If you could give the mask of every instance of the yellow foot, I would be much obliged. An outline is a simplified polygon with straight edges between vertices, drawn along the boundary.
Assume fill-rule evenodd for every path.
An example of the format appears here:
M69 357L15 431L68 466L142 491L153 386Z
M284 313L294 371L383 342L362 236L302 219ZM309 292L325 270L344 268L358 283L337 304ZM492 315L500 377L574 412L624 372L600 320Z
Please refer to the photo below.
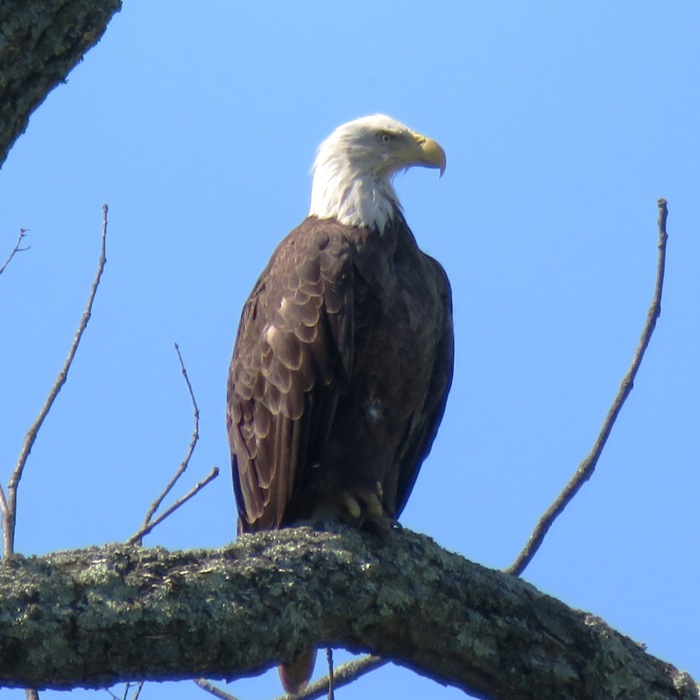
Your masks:
M381 483L377 482L374 490L368 489L356 489L343 491L340 495L340 500L346 514L351 521L370 520L378 520L385 517L385 513L382 504L383 491Z

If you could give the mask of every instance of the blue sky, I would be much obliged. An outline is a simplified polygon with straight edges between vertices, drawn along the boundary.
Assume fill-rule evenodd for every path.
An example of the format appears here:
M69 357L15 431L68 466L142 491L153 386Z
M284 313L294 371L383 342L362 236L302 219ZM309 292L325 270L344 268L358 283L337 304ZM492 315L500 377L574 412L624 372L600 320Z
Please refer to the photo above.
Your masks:
M241 306L277 242L307 214L314 148L336 125L359 116L383 111L441 142L448 155L446 176L417 168L396 180L406 215L422 247L444 263L453 284L457 346L455 381L439 437L401 521L478 563L497 568L511 564L537 520L589 450L631 358L651 300L656 262L656 199L668 198L670 242L663 312L642 369L593 478L555 526L523 578L568 604L597 614L662 658L700 678L700 610L697 606L700 454L700 237L700 87L699 6L695 3L450 2L140 3L127 0L100 43L39 108L0 172L0 259L11 249L20 226L30 229L31 250L17 257L0 279L3 342L0 347L0 477L5 485L23 441L65 357L82 312L98 258L102 202L110 203L108 263L88 330L68 379L33 449L20 494L17 550L30 554L127 539L185 454L192 426L191 408L172 344L178 341L201 409L201 440L177 496L218 465L223 475L146 541L172 548L224 546L236 529L224 425L225 379ZM341 698L465 697L400 669L386 667L338 694ZM229 687L242 700L276 697L280 690L274 673ZM141 699L208 697L188 684L147 685ZM75 697L108 697L106 693L78 692Z

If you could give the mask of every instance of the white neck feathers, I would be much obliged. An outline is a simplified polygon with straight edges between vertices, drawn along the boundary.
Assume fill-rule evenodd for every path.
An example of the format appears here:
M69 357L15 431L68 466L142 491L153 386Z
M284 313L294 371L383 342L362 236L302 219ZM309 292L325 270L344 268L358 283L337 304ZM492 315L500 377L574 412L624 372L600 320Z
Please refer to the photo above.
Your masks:
M313 181L309 214L323 219L334 218L345 225L374 227L381 232L396 210L401 209L392 181L394 170L386 167L386 158L377 155L374 137L370 132L363 138L358 138L350 123L336 130L319 146L313 167Z
M361 175L354 171L350 163L330 162L319 164L318 159L315 165L309 214L322 218L334 218L343 224L351 226L365 226L382 231L400 205L391 181L385 177L376 177L371 174Z

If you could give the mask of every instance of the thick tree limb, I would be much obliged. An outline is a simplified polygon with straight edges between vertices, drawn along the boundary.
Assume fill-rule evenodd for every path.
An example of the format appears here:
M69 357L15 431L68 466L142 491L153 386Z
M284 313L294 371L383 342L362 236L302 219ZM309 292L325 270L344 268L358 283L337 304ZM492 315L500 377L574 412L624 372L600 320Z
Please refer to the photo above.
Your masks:
M117 545L29 558L15 556L0 565L0 685L62 688L107 686L125 680L239 677L260 672L312 644L373 651L437 680L487 698L647 699L699 698L698 687L688 676L645 653L641 647L591 615L571 609L515 577L478 566L445 551L428 538L403 530L373 536L335 525L335 531L319 532L307 527L241 537L239 542L219 551L170 552Z
M44 0L40 2L29 2L25 0L4 0L0 5L0 108L0 167L4 162L10 149L18 137L25 131L31 114L44 100L50 91L58 84L65 81L68 74L82 59L85 53L100 40L110 19L121 7L121 0Z

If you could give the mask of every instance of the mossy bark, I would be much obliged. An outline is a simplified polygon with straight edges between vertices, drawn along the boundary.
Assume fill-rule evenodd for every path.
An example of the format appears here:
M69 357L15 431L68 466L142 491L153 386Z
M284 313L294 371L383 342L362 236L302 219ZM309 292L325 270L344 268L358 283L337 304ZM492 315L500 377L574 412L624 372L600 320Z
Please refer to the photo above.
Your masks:
M106 686L129 679L233 678L254 674L291 657L301 648L330 645L378 653L445 684L453 685L484 698L654 699L698 698L698 687L688 676L645 653L643 648L591 615L571 609L515 577L481 567L444 550L428 538L401 529L375 535L340 527L322 532L307 527L249 536L222 550L177 552L115 545L28 558L16 556L0 565L0 685L8 687L64 688Z

